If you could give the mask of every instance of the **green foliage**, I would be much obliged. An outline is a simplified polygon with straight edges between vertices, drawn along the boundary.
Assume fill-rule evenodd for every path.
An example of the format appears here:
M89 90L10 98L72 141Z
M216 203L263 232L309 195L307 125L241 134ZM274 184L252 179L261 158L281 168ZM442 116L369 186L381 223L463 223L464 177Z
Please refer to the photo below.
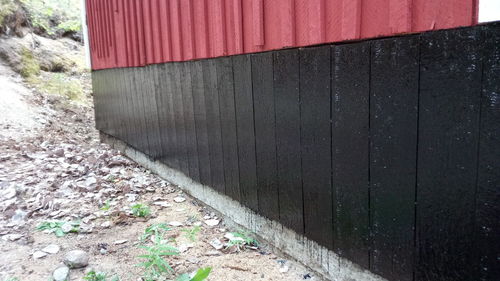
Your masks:
M21 57L20 74L25 78L27 78L35 76L39 74L40 74L40 66L39 62L34 56L32 52L32 51L27 48L23 47L21 51Z
M150 207L144 204L139 203L132 206L132 214L137 217L146 217L150 215L151 213Z
M20 280L16 277L7 277L7 278L3 280L5 281L18 281Z
M140 245L139 247L144 249L148 252L144 255L140 255L137 257L147 260L137 265L146 268L145 276L145 280L155 280L159 277L164 274L170 274L174 272L174 271L170 265L163 257L168 256L178 255L179 251L174 247L167 244L163 244L159 242L159 238L154 245L150 246Z
M64 32L71 31L80 31L81 29L80 15L81 11L80 0L20 0L23 4L28 12L32 26L46 32L50 35L60 31Z
M110 209L111 208L110 201L109 199L105 201L103 205L100 209L101 210L106 211Z
M107 275L107 274L102 272L98 272L91 270L93 271L89 271L83 278L83 280L90 281L107 281L108 276ZM109 280L112 281L118 281L120 280L118 276L114 276Z
M236 246L238 250L241 250L245 245L248 246L258 247L258 241L250 236L252 234L250 234L246 232L241 231L237 232L231 232L231 233L234 237L234 239L230 239L227 246L228 248L234 246Z
M77 233L79 230L80 223L78 222L74 222L54 221L44 221L39 224L35 229L41 231L45 230L49 230L50 233L54 233L57 237L61 237L68 233ZM63 229L63 225L66 225L64 224L68 224L72 227L68 229Z
M6 17L14 13L15 12L17 7L16 6L12 0L0 0L0 27L2 26Z
M170 228L164 223L156 223L158 224L153 224L146 228L143 235L141 237L141 241L145 241L150 237L154 235L157 240L161 238L165 232L170 230Z
M200 268L192 278L187 274L183 274L177 277L176 280L177 281L202 281L207 279L212 269L211 267L207 267L205 268Z
M190 229L183 229L180 231L184 232L186 237L190 240L194 242L197 238L197 234L200 232L201 228L200 226L195 226Z

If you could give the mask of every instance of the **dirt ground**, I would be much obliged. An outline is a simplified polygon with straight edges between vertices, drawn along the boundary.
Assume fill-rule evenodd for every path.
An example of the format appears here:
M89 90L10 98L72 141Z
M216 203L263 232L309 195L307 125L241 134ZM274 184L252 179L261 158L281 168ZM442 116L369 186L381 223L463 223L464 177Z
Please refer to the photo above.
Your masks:
M239 252L235 246L228 247L227 233L241 230L226 228L223 217L181 191L178 187L170 184L124 157L118 152L99 142L98 133L94 128L92 106L71 103L58 96L45 95L24 87L21 78L0 62L0 170L0 276L0 280L51 280L52 272L61 265L65 254L70 250L79 249L86 251L90 256L89 264L85 268L71 269L69 280L81 280L88 271L93 270L119 276L121 280L143 280L144 269L136 265L143 261L138 256L145 253L139 244L152 245L150 239L140 243L139 238L148 226L158 223L168 224L170 229L161 238L179 250L179 255L164 258L176 272L165 280L175 279L178 274L193 272L202 267L213 267L208 280L320 280L303 266L276 255L262 242L257 249L245 247ZM48 221L80 222L78 233L67 233L61 238L52 233L36 230L38 224ZM131 206L140 203L150 207L152 214L144 219L131 214ZM56 254L45 253L40 250L49 245L57 245L60 249ZM186 234L190 230L194 232L191 236Z

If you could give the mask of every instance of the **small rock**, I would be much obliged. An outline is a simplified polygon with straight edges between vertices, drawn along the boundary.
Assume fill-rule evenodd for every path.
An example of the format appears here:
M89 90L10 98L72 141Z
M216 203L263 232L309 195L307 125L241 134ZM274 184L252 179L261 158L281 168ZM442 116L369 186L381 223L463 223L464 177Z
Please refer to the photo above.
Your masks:
M15 197L17 193L16 189L13 187L8 187L10 188L3 189L0 194L0 197L4 200L6 200L11 199Z
M61 230L65 233L67 233L71 232L72 228L73 230L73 225L71 223L67 222L65 223L61 226Z
M287 265L280 267L279 271L282 273L284 273L288 272L289 269L288 265Z
M180 253L182 253L186 252L189 248L193 248L194 246L194 244L182 244L178 246L178 249Z
M80 250L74 250L66 253L63 260L65 264L71 268L80 268L84 267L88 265L89 257L88 253L84 251Z
M179 196L178 196L174 198L174 201L177 203L181 203L187 200L183 197Z
M220 251L216 250L210 250L212 251L208 251L204 254L207 256L218 256L222 254Z
M54 271L52 275L54 281L64 281L69 280L69 275L70 269L66 266L62 266L54 270Z
M217 250L219 250L223 248L223 244L218 238L212 240L208 243Z
M2 240L7 241L14 241L18 240L22 237L24 236L20 234L7 234L3 236L2 235Z
M97 179L94 177L88 177L85 181L85 185L88 187L97 183Z
M210 220L205 220L205 224L207 224L209 226L215 226L219 224L220 222L220 220L212 219L208 219Z
M158 206L166 208L167 207L171 207L172 205L164 201L156 201L158 202L154 202L153 204Z
M38 250L33 253L33 258L35 259L39 259L44 257L47 256L47 253L46 253L42 251L38 251Z
M60 247L59 246L54 244L51 244L42 249L43 252L50 254L55 254L59 252L60 251Z
M123 240L118 240L114 241L114 244L117 245L126 243L128 240L126 239L121 239Z
M175 221L173 221L168 223L170 224L168 225L176 227L183 226L183 223L181 222Z
M111 222L110 221L106 221L100 225L102 226L100 227L107 228L111 227Z

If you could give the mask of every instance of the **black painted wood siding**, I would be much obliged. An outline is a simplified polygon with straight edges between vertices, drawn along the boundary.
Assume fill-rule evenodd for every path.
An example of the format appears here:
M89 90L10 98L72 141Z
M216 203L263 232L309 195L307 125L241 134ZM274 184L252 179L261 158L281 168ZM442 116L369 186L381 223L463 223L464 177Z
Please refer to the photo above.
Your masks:
M350 260L390 280L465 280L495 280L499 279L500 160L500 24L495 23L482 26L359 42L218 58L200 61L172 63L136 68L100 70L92 73L95 97L96 127L103 132L121 139L137 149L196 180L238 201L243 205L304 235Z

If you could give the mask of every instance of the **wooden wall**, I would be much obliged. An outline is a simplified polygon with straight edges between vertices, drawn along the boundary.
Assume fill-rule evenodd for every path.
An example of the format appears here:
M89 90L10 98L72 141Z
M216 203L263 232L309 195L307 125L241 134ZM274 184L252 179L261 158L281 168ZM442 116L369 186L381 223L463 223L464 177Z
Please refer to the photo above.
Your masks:
M500 31L498 22L489 25L344 44L285 50L194 61L153 65L145 67L93 71L97 129L126 142L137 149L219 192L237 200L243 205L316 241L348 259L390 280L494 280L499 277L498 254L500 179Z

